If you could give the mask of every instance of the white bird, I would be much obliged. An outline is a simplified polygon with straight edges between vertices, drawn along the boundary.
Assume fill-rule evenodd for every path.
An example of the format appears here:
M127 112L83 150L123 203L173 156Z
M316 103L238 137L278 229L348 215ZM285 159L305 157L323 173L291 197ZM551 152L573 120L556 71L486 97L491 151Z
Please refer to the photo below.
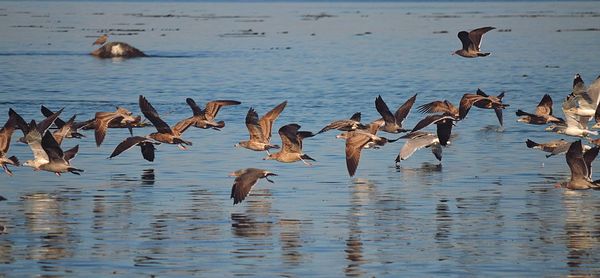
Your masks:
M438 161L442 161L442 148L439 140L437 134L426 132L419 131L415 132L412 132L400 138L406 138L410 139L406 141L395 160L397 166L400 161L408 159L415 152L420 149L425 148L431 148L432 152Z

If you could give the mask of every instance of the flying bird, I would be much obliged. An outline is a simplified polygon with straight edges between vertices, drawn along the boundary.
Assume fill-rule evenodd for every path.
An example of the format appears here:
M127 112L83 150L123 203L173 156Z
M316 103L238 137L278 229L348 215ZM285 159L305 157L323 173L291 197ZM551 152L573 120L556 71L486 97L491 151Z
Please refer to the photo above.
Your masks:
M169 144L176 144L179 148L184 150L187 149L185 145L191 146L192 142L185 140L181 138L182 133L191 125L183 125L172 129L168 124L161 119L159 115L155 109L148 101L144 96L140 95L139 98L139 105L144 116L153 124L157 131L146 136L150 138L158 142Z
M537 106L534 114L528 113L521 110L517 110L516 115L521 117L516 121L530 124L539 125L543 125L549 123L559 123L564 122L564 120L553 116L553 103L549 94L545 94Z
M598 154L600 147L596 146L584 153L583 150L581 140L577 140L571 144L566 154L566 160L571 172L571 176L570 181L560 184L562 186L572 190L596 189L600 187L597 181L592 181L591 177L592 173L592 163Z
M132 127L132 123L138 121L136 117L133 117L131 112L125 108L121 107L117 107L115 112L96 112L95 114L94 121L95 139L97 147L101 145L106 135L107 131L111 124L118 123L127 126L129 130L131 136L133 136Z
M117 156L123 152L130 149L135 146L139 146L141 148L141 152L144 159L148 161L153 162L155 158L155 145L159 145L161 143L149 138L140 136L133 136L127 138L123 141L117 145L117 146L109 157L109 159Z
M420 130L432 124L436 124L437 136L439 143L443 146L447 145L451 135L452 128L456 120L452 115L436 114L427 116L416 124L412 131L413 132Z
M402 105L398 108L393 115L384 101L381 96L378 96L375 101L376 110L379 112L382 117L382 119L375 121L380 124L380 130L391 133L397 133L409 131L410 130L403 129L402 125L404 120L406 118L415 102L417 94L416 94L410 98Z
M453 53L462 57L469 58L484 57L489 55L489 52L484 52L486 53L480 51L482 36L489 31L495 29L495 27L483 27L472 30L469 32L464 31L460 31L457 36L460 40L462 44L462 49L457 50Z
M12 176L12 172L7 165L20 166L19 160L14 156L7 157L10 145L12 134L14 133L16 125L16 120L13 113L9 113L9 118L2 128L0 130L0 165L4 171L7 175Z
M399 139L391 140L384 137L380 137L371 132L360 130L356 130L354 131L350 131L338 136L338 138L344 138L346 141L345 151L348 174L352 177L355 173L359 163L362 149L369 148L378 148L379 146L383 146L389 142L393 142ZM378 126L375 126L375 131L377 130Z
M400 161L408 159L415 152L423 148L431 148L432 152L438 161L442 161L442 148L440 142L437 135L432 133L425 132L419 131L415 131L417 132L412 132L402 137L408 139L403 146L400 151L395 161L397 166L400 162Z
M503 115L502 110L510 105L502 103L502 99L504 96L504 91L497 96L489 96L478 88L476 94L464 94L460 101L459 110L459 118L460 120L464 119L471 108L473 106L484 109L493 109L495 112L501 126L503 126Z
M439 101L434 101L417 107L417 111L423 113L441 113L445 115L449 115L454 117L454 118L458 119L460 115L459 110L459 108L455 106L450 102L447 100L441 101L437 100Z
M241 104L241 102L233 100L217 100L211 101L206 104L205 109L201 109L192 98L187 98L186 101L192 110L193 116L189 118L183 120L176 124L175 128L180 125L189 125L199 128L206 129L210 128L218 130L226 125L224 121L215 122L215 118L221 107Z
M274 122L279 116L287 104L286 100L268 112L263 117L259 119L257 112L252 108L250 108L246 116L245 121L246 126L249 132L250 138L246 141L241 141L234 146L241 147L256 151L267 151L268 154L270 149L278 149L280 146L270 143L272 127Z
M360 123L361 119L361 113L359 112L355 112L349 119L337 120L332 122L323 128L318 132L315 134L319 134L330 130L335 129L342 131L350 131L358 129L364 129L368 127Z
M302 161L306 165L312 165L305 160L309 160L315 161L314 159L307 155L303 153L302 148L302 142L304 138L312 137L315 135L311 132L305 131L299 131L300 125L292 123L281 127L278 132L281 138L282 142L282 147L279 152L270 154L263 160L275 160L280 162L289 163L298 161Z
M241 169L231 173L228 175L231 176L236 177L233 186L232 186L230 198L234 200L233 205L237 204L242 202L247 196L253 187L259 179L264 178L269 182L273 183L274 182L267 177L272 176L277 176L277 174L270 172L266 170L254 168L247 168L245 169Z
M28 132L25 138L34 155L34 160L28 160L22 165L31 167L35 170L42 170L52 172L59 176L63 173L69 172L78 175L84 170L71 167L70 161L74 158L78 151L78 145L64 152L63 151L50 132L46 131L42 137L36 125L36 122L32 120L29 126Z

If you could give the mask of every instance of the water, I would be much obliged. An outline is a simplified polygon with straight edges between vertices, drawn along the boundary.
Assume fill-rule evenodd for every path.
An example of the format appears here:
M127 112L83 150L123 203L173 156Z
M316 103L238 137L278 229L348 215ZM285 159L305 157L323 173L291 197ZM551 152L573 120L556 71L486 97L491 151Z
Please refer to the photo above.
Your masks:
M14 169L15 177L0 176L1 194L9 200L0 202L0 276L106 275L293 276L437 276L532 276L600 275L600 203L597 192L571 192L553 187L570 176L563 156L545 159L543 154L526 148L524 140L547 141L560 136L543 132L541 127L517 124L514 112L519 108L531 111L545 92L553 96L555 112L570 89L573 75L580 72L589 85L599 71L600 36L595 31L556 31L600 27L600 6L593 2L461 3L295 3L0 2L0 112L12 107L27 119L38 118L41 103L55 110L65 106L64 119L75 113L81 121L92 117L95 111L112 111L117 104L138 113L137 95L144 94L169 124L192 114L184 99L191 96L199 103L214 99L237 99L242 105L223 108L218 117L228 125L221 131L191 129L183 136L195 143L187 152L170 145L159 145L154 164L143 160L136 148L110 160L105 159L128 132L111 128L103 145L97 149L90 131L85 139L65 141L65 148L80 144L80 153L72 163L86 171L80 176L36 172L24 167ZM232 147L247 136L243 118L250 106L262 114L286 99L289 103L274 127L297 121L306 130L318 130L331 121L361 111L366 122L378 118L373 102L380 93L393 110L416 92L418 105L441 98L457 103L461 95L479 88L491 94L506 91L505 130L497 133L497 120L491 111L475 109L454 129L457 136L445 152L440 166L428 150L420 150L397 169L393 164L402 142L363 152L356 178L348 178L344 161L344 145L332 131L304 141L304 151L318 161L311 167L260 160L265 154ZM96 36L113 28L111 39L128 42L155 57L129 60L99 60L87 55ZM229 172L246 167L266 168L278 174L273 185L261 179L243 204L232 206ZM460 46L456 31L491 25L512 32L489 32L481 47L493 54L483 59L462 59L449 54ZM24 161L32 157L28 146L14 142L22 134L17 130L9 152ZM410 128L422 117L414 110L405 123ZM264 36L230 36L248 28ZM334 15L316 20L302 16L323 14ZM150 129L135 129L137 135L149 134Z

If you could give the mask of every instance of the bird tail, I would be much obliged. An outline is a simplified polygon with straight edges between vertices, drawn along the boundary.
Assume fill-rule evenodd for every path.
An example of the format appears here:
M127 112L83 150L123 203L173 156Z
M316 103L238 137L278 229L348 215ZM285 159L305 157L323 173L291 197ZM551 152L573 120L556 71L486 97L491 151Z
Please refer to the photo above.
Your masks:
M305 160L307 160L316 161L316 160L305 154L304 154L300 156L302 157L301 158Z
M81 172L84 172L84 170L75 168L73 167L69 167L67 170L71 173L73 174L80 175Z
M528 115L527 113L519 109L519 110L516 111L516 115L519 116L524 116Z
M484 57L490 55L489 51L488 53L478 53L476 54L480 57Z
M20 166L20 163L17 157L16 156L12 156L8 158L15 166Z
M529 139L527 139L526 144L528 148L534 148L539 146L539 144Z

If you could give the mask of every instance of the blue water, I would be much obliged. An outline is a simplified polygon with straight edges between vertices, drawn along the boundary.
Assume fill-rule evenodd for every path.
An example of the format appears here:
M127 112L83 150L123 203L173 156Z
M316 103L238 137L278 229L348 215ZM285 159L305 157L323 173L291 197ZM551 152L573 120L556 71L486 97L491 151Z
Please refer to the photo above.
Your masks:
M80 144L80 152L72 164L86 171L80 176L36 172L26 167L14 168L14 177L0 176L0 194L9 200L0 203L0 276L162 275L179 276L367 276L535 276L600 275L600 196L598 192L570 192L553 186L570 178L564 155L546 159L542 153L525 148L524 140L547 141L561 137L516 122L515 109L533 110L542 95L548 92L555 101L555 113L560 115L560 101L570 92L573 74L580 73L589 84L599 73L600 37L596 31L561 31L600 27L600 6L593 2L393 3L274 3L0 2L0 112L14 107L26 120L42 118L38 108L43 104L55 110L64 107L64 119L75 113L80 120L90 119L96 111L112 111L117 104L138 113L137 96L143 93L170 125L192 114L184 99L190 96L200 103L215 99L237 99L242 105L222 108L218 117L227 123L222 131L190 129L183 136L195 144L185 152L171 145L159 145L155 163L144 161L136 148L107 161L114 147L128 135L126 130L111 129L102 147L96 148L91 131L84 139L63 142L65 148ZM479 88L491 94L506 91L505 129L499 131L494 112L474 108L454 129L455 136L440 166L428 150L420 150L398 168L393 164L403 142L391 143L379 150L364 150L355 178L349 178L344 161L344 144L332 131L304 141L304 151L317 160L312 167L261 160L266 154L233 147L248 136L243 119L251 106L261 115L285 99L289 104L276 122L274 130L287 123L299 123L304 130L317 131L332 120L345 118L360 110L365 122L378 118L373 99L380 94L393 110L416 92L418 105L444 98L456 104L463 94ZM110 28L111 40L128 42L154 57L126 60L100 60L87 55L95 38ZM265 168L278 174L273 185L261 179L244 203L234 206L228 196L234 180L226 174L245 167ZM463 59L449 54L460 47L456 32L490 25L512 32L489 32L481 47L493 55L479 59ZM32 157L29 147L16 141L16 131L9 153L24 161ZM253 37L227 35L249 29L266 35ZM413 110L405 122L411 128L423 116ZM332 14L317 21L302 15ZM154 131L149 128L133 130L139 136ZM281 142L274 131L273 142Z

